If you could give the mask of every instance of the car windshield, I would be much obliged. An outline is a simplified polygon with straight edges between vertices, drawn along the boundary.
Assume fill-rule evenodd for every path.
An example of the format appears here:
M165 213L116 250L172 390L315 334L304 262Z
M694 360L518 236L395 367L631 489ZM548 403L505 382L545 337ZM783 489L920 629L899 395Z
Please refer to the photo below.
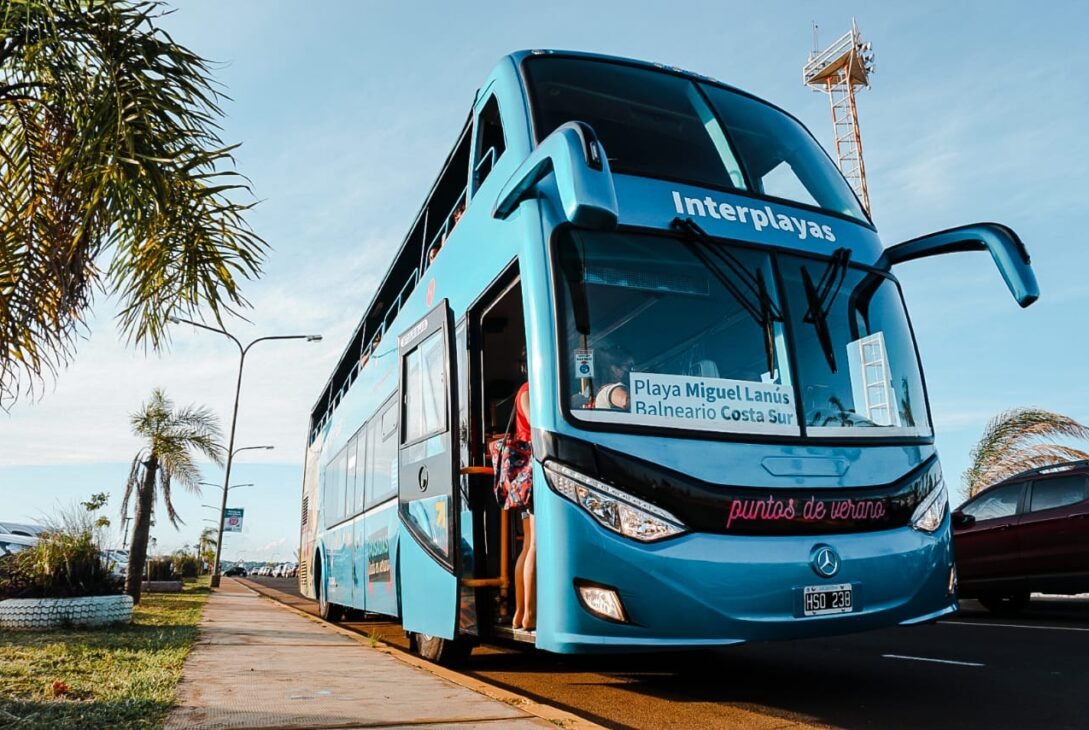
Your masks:
M589 124L597 133L615 172L681 181L744 193L748 192L805 204L863 221L867 219L852 191L827 154L801 124L775 107L740 93L670 73L604 60L542 56L528 59L525 66L538 142L565 122L578 120Z
M910 329L895 281L850 265L843 254L831 259L812 259L733 246L694 235L680 237L578 231L570 228L557 232L554 254L559 301L564 404L576 421L723 433L821 437L840 436L850 427L852 437L928 436L925 395Z

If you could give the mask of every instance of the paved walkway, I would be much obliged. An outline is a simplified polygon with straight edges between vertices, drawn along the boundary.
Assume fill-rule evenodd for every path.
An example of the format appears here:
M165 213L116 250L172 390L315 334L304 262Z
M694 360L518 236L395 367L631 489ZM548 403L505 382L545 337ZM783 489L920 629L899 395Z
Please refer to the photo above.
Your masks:
M211 594L200 625L201 637L188 658L178 690L178 705L167 719L166 728L395 728L470 727L509 728L552 727L548 722L408 664L277 605L230 579L224 579L221 588Z

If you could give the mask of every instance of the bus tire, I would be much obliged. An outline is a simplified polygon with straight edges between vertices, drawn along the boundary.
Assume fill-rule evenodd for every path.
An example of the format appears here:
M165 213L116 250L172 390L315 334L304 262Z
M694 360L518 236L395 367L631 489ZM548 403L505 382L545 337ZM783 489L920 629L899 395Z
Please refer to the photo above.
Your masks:
M328 622L335 623L341 620L343 616L343 610L341 606L333 603L328 600L326 583L319 571L316 577L316 590L318 597L318 612L320 617Z
M473 646L472 642L466 637L462 637L452 640L435 637L420 633L414 633L411 639L411 647L423 658L442 666L451 667L461 666L466 663L471 653Z

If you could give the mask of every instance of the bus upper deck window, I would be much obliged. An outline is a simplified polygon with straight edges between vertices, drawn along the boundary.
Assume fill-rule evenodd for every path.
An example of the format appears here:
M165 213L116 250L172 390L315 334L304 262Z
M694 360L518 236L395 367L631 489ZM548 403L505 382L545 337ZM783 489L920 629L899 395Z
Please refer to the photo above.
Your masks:
M705 104L689 81L678 76L612 63L566 58L533 58L526 63L537 140L541 141L562 124L575 120L589 124L599 136L614 172L688 181L730 189L744 186L732 151Z
M702 86L719 118L725 126L750 176L750 182L757 193L817 206L864 221L866 217L852 191L830 158L802 125L787 114L766 103L723 88L706 84Z
M490 173L494 166L505 150L505 141L497 98L493 95L485 105L478 117L477 124L477 158L474 169L476 186L481 185Z

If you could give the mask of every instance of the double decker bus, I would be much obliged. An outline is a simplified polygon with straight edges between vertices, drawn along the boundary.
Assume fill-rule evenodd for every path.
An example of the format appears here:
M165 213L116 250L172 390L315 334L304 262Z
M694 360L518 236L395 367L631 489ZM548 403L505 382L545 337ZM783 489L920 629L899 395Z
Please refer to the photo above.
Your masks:
M462 660L475 643L493 636L524 640L551 652L595 652L726 645L743 641L811 637L934 620L958 608L947 493L938 460L920 359L893 266L907 260L959 251L988 251L1021 307L1039 296L1026 248L1010 229L994 223L968 225L884 247L866 211L825 152L799 121L764 100L706 77L657 64L579 53L526 50L503 58L481 86L455 144L311 413L302 498L300 588L334 621L348 608L399 618L418 652L439 663ZM512 575L521 522L494 498L487 445L509 422L514 393L529 380L537 554L537 631L512 629Z

